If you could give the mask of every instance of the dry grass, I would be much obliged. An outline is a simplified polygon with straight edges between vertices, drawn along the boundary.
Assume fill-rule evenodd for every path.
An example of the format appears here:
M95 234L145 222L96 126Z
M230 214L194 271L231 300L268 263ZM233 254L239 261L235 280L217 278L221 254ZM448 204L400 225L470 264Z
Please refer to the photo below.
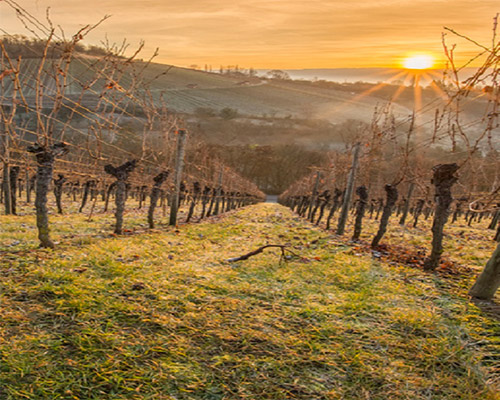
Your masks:
M498 324L467 300L465 286L449 286L445 277L423 273L417 269L380 260L304 222L280 205L260 204L199 224L146 231L142 214L129 213L126 227L141 234L110 238L111 215L99 215L89 224L83 216L53 216L54 236L63 243L54 251L36 249L33 216L1 217L0 321L0 399L406 399L495 399L495 339L498 346ZM279 264L279 251L270 250L242 262L231 264L225 261L268 243L286 244L302 257Z

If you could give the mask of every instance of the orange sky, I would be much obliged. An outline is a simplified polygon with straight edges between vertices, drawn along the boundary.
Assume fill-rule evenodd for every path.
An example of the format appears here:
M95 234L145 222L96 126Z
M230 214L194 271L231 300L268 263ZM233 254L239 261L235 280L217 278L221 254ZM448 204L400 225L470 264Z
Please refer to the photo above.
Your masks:
M50 6L53 22L63 26L68 35L82 25L95 22L107 13L113 16L88 38L91 42L98 43L106 34L111 41L121 42L124 37L134 46L143 38L147 45L144 59L156 47L161 48L157 61L183 66L211 64L216 69L221 65L238 65L242 67L291 69L296 68L399 67L401 60L409 53L428 52L442 59L441 34L445 25L486 44L490 43L493 16L500 11L499 0L376 0L370 1L348 0L343 1L331 0L133 0L18 0L19 4L38 17L44 18L46 6ZM0 27L10 33L22 32L12 11L0 2ZM449 34L450 43L459 44L457 55L464 59L472 54L473 47Z

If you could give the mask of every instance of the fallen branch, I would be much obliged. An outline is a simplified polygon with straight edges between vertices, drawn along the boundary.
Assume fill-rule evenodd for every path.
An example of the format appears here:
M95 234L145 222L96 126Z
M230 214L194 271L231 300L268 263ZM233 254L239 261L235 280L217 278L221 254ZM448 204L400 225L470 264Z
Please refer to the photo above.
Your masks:
M255 250L241 256L228 259L227 261L230 262L234 262L244 260L246 260L251 257L258 254L263 252L264 249L269 248L279 248L281 249L281 253L280 262L283 258L284 259L286 260L285 256L286 256L285 252L287 251L293 255L300 258L299 256L288 249L286 245L282 245L271 244L262 246Z

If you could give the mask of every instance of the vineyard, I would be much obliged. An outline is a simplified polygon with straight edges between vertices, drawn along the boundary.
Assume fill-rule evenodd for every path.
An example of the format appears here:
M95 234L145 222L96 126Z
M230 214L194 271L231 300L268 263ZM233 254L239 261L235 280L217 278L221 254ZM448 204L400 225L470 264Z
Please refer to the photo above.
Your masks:
M466 80L459 79L460 67L454 64L453 47L444 46L451 68L442 85L440 100L418 105L406 118L395 117L405 108L390 103L374 106L371 124L360 124L343 136L342 148L326 149L322 161L280 195L277 203L266 202L266 194L239 170L235 155L230 164L215 156L208 144L190 132L185 117L169 108L173 103L188 113L207 106L197 93L206 90L221 98L208 105L217 110L231 101L243 109L248 93L267 94L286 109L290 91L299 91L312 102L331 97L329 90L276 81L263 84L258 79L234 90L235 79L204 74L200 87L185 88L191 80L189 71L164 69L152 59L138 61L143 45L131 53L125 43L82 52L82 41L103 22L85 26L68 39L48 22L40 22L14 2L6 1L39 41L5 35L0 41L0 159L1 163L0 270L0 399L497 399L500 380L499 323L500 252L499 67L500 42L494 35L492 47L480 47L483 64ZM366 103L345 113L351 119ZM250 112L261 113L260 107L246 104Z

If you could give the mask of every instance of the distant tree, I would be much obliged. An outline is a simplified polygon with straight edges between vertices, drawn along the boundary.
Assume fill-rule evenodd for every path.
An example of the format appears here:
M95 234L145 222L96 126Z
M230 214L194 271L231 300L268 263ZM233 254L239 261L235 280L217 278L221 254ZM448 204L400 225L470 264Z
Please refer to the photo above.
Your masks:
M238 115L238 111L235 109L228 107L226 107L221 110L219 114L221 118L222 118L225 120L230 120L236 118Z
M217 115L217 113L215 109L208 107L198 107L197 109L196 107L194 114L198 117L213 117Z

